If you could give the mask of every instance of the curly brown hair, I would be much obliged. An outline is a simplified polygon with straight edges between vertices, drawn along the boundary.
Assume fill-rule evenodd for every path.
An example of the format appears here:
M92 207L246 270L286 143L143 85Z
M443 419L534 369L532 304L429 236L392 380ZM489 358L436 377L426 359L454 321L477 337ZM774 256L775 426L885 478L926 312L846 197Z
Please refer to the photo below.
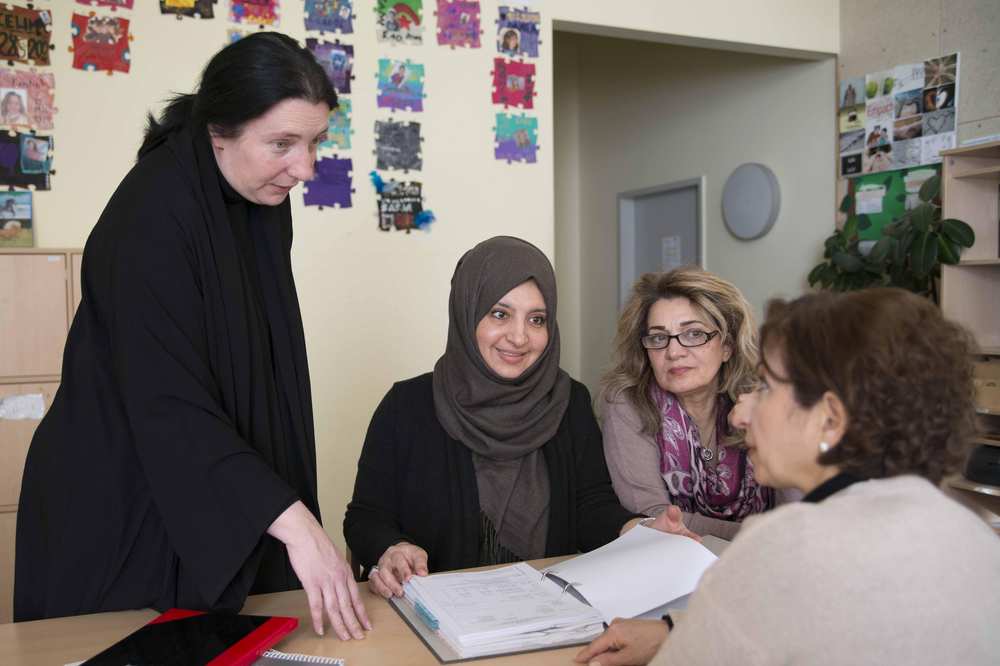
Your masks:
M762 363L773 377L767 358L779 354L787 374L777 379L791 383L797 403L809 409L829 390L845 404L848 420L844 436L837 445L819 456L819 462L863 478L878 478L915 473L936 483L963 464L974 423L974 391L971 356L976 348L970 334L959 325L944 318L937 306L914 294L896 288L877 288L842 294L820 293L804 296L790 302L780 300L769 303L761 334Z
M612 365L602 378L601 400L611 402L623 397L634 407L642 422L644 433L655 434L660 426L661 416L649 392L655 379L646 349L641 345L641 338L646 332L649 309L659 300L681 297L686 298L720 329L722 343L731 345L732 355L720 368L718 378L718 392L727 394L734 401L753 385L758 359L756 328L750 305L735 285L722 278L695 266L685 266L668 272L643 274L636 282L619 318L615 340ZM725 444L734 444L742 440L742 432L727 436Z

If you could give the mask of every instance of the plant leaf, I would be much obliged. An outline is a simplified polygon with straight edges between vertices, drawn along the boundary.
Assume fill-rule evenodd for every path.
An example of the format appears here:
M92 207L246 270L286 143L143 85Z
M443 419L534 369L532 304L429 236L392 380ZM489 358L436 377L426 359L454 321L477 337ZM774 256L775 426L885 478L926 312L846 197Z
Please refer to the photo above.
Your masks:
M844 271L848 273L853 273L861 270L863 266L861 259L854 255L843 252L837 252L833 254L833 262Z
M863 214L858 217L858 222L857 227L859 231L863 231L869 229L872 225L872 223L869 215Z
M934 218L934 209L929 203L923 203L912 210L911 217L914 228L920 233L924 233L929 230Z
M850 214L854 207L854 199L850 194L846 194L843 198L840 204L839 209L840 213Z
M924 232L919 235L914 242L911 254L911 265L913 272L918 278L922 278L928 275L937 261L938 252L937 235L929 232Z
M952 218L948 218L941 222L941 229L943 234L950 240L960 246L967 248L972 246L975 241L975 232L968 224L960 220Z
M897 195L896 200L901 203L905 202L907 197L906 193L901 193Z
M894 247L897 241L893 237L883 236L872 248L868 256L868 261L878 264L882 264L889 255L889 254Z
M935 175L924 182L921 186L918 195L920 200L924 202L929 202L936 198L940 191L941 179L939 175Z
M937 235L938 253L941 263L952 265L959 263L960 250L955 244L943 235Z
M842 237L848 241L857 235L859 221L857 217L850 217L845 223L841 233Z
M823 271L827 265L825 262L815 266L810 272L807 279L808 282L811 287L815 286L816 283L820 281Z

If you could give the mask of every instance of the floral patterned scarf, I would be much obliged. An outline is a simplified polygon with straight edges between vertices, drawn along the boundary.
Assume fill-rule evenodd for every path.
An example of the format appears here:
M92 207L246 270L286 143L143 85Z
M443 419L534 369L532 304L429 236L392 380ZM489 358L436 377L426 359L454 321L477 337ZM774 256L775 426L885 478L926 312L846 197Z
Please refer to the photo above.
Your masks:
M661 453L660 471L672 501L684 511L726 520L739 521L751 514L773 508L775 499L773 490L757 483L753 477L753 467L746 450L737 446L718 446L715 465L704 462L701 456L700 430L674 395L654 384L650 392L661 414L661 426L655 437ZM717 408L717 433L730 433L728 415L733 403L725 394L719 394Z

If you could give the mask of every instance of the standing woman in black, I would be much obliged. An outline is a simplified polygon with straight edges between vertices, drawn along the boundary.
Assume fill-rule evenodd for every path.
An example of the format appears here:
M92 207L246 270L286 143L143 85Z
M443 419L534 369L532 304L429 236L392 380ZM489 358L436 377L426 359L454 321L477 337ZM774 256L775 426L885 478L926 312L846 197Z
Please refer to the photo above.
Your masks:
M313 175L316 147L326 134L328 112L338 104L334 90L309 52L284 35L262 32L224 48L208 62L196 94L174 96L158 122L151 117L136 163L112 197L86 243L82 269L83 297L66 344L61 387L32 441L25 468L18 515L14 613L16 621L143 607L239 610L248 595L305 587L316 632L322 633L325 613L340 638L361 638L370 626L348 566L320 526L311 395L303 330L290 261L292 231L288 191Z

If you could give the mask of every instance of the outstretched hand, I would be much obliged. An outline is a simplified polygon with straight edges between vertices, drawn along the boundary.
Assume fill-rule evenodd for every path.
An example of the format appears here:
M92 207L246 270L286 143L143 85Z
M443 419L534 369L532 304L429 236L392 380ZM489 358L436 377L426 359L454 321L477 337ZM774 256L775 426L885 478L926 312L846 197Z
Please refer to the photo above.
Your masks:
M666 533L689 537L697 542L701 543L701 536L693 532L686 527L683 521L683 514L679 507L671 505L651 522L647 524L648 526Z
M616 618L602 635L596 638L576 655L575 662L586 663L590 666L611 666L646 665L652 660L667 637L668 631L667 625L659 620L641 620Z
M404 595L403 586L413 575L426 576L428 572L427 562L428 558L426 551L418 546L405 542L401 542L386 549L376 565L369 574L370 587L377 593L387 599L394 596L399 597Z
M365 637L364 630L371 630L371 625L349 566L313 515L301 501L297 501L282 513L266 531L285 544L290 562L306 593L314 630L319 636L324 634L324 614L329 618L330 624L336 634L341 640L360 639Z

